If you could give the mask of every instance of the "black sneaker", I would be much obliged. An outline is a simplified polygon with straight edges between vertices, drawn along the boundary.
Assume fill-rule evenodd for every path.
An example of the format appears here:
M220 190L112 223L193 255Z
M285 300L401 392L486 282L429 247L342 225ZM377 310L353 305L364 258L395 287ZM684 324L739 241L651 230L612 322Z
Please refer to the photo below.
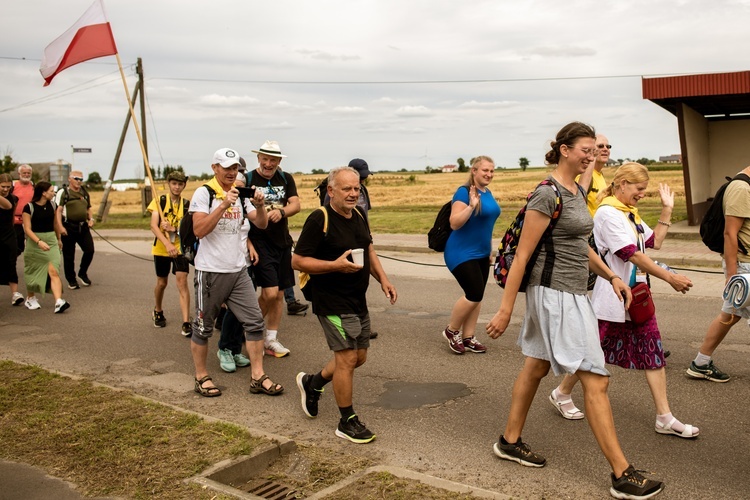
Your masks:
M636 470L631 464L624 472L620 478L616 479L613 473L611 476L612 487L610 489L610 493L614 498L623 499L648 499L660 493L664 488L663 482L646 479L642 474L643 471Z
M166 326L167 323L163 313L163 311L158 311L154 310L152 316L154 327L158 328L162 328Z
M349 440L354 443L363 444L373 441L376 437L373 433L366 428L365 424L359 421L357 415L353 415L344 422L341 419L335 432L336 436Z
M296 377L296 382L300 392L302 409L307 416L311 418L317 417L318 413L318 401L323 392L315 390L311 386L313 375L307 374L303 372L299 372Z
M80 286L78 282L76 281L73 282L68 284L68 288L72 290L76 290L80 289Z
M696 365L694 360L686 372L688 376L697 379L706 379L714 382L723 383L729 381L730 376L717 368L713 363L713 361L709 361L708 365Z
M372 340L378 338L379 334L378 332L372 331L371 330L370 337L368 337Z
M498 441L493 446L494 453L499 457L508 460L514 461L522 465L530 467L542 467L547 463L545 458L531 451L528 445L522 442L521 437L514 443L508 443L502 435Z
M304 304L300 303L300 301L295 299L294 301L287 302L287 311L289 315L294 315L301 314L307 311L310 305L306 303Z
M189 322L183 322L181 332L182 336L186 337L190 337L192 334L192 326L191 322L187 321Z
M80 280L82 285L86 287L91 286L92 282L91 281L88 277L87 275L79 275L78 277Z

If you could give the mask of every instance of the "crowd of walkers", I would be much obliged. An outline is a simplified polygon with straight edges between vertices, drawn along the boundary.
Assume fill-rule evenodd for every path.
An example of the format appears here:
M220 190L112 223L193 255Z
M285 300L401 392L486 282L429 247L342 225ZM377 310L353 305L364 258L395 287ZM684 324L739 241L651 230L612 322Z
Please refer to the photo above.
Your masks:
M546 459L521 438L539 383L551 371L563 379L547 398L565 420L586 419L611 470L610 494L617 498L647 499L663 491L664 483L648 478L626 458L618 439L608 395L609 365L643 372L655 406L654 432L692 440L701 434L698 427L675 418L667 398L666 352L655 314L643 319L632 314L633 290L650 287L650 278L661 279L683 294L693 286L689 278L658 265L647 254L647 249L660 249L670 227L675 195L665 183L657 186L662 208L654 228L649 227L637 211L649 185L649 169L631 161L620 166L608 182L602 172L612 149L607 138L585 123L573 122L561 127L544 158L552 173L528 197L521 234L498 310L482 331L477 324L493 257L492 234L501 209L490 189L496 166L488 155L472 158L468 178L453 194L444 260L464 294L456 300L441 336L452 354L487 353L478 333L495 340L507 331L519 292L525 293L525 314L517 342L525 359L513 386L509 412L493 450L497 457L531 467L544 467ZM251 171L235 149L223 148L215 152L210 166L215 176L195 191L191 201L181 197L188 179L181 171L169 173L167 193L149 204L156 284L152 321L157 328L167 324L162 304L170 273L175 276L180 300L181 334L189 339L195 370L194 392L206 397L221 396L221 389L213 382L207 361L208 343L216 327L220 330L218 364L225 373L250 366L249 393L279 396L286 388L270 378L263 366L263 356L286 357L289 353L279 336L284 300L290 314L308 309L294 297L295 269L333 357L316 371L297 373L296 382L304 415L317 418L319 400L330 381L340 416L334 434L355 443L369 443L376 437L354 411L354 372L366 362L371 339L375 339L365 297L371 276L378 282L387 302L394 305L398 296L374 250L368 215L371 204L365 185L370 167L360 158L330 171L321 198L323 205L308 216L295 246L287 222L301 210L295 178L280 167L284 156L277 141L267 141L255 151L258 166ZM71 188L55 203L55 190L49 182L30 183L30 168L22 166L15 187L7 174L0 175L0 283L10 287L12 305L39 309L38 294L53 293L56 314L71 306L62 296L61 251L69 289L91 285L87 272L92 256L90 199L81 189L81 172L71 172ZM750 272L748 257L738 251L738 243L750 247L750 184L732 182L726 198L727 241L723 257L726 276ZM750 313L725 302L687 372L690 377L725 383L730 377L715 366L712 355L731 327ZM191 310L188 280L190 264L181 250L179 226L188 213L200 244L195 255L195 306ZM23 252L26 297L20 293L15 259ZM572 390L580 380L583 393L583 411L573 401ZM76 276L73 259L76 243L85 255Z

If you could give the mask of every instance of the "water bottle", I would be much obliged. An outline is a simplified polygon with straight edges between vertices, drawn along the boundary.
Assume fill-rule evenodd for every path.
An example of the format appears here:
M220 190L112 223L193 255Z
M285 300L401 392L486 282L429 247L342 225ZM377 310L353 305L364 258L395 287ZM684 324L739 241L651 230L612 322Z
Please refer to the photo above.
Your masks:
M662 262L656 261L654 261L658 266L666 270L671 273L676 274L678 273L671 268L671 267L666 264Z

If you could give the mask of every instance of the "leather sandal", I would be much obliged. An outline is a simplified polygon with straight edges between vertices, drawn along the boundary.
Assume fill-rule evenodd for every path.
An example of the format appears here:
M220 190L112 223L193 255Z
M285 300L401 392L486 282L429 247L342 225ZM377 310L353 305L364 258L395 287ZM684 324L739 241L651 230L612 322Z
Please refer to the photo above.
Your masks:
M212 378L207 375L200 379L195 379L195 392L199 393L201 396L208 397L216 397L222 394L221 390L217 386L208 387L204 387L203 384L208 381L212 381Z
M253 379L251 377L251 382L249 390L250 393L255 394L262 393L267 395L274 396L281 394L284 390L283 386L272 382L267 375L264 374L259 380ZM269 388L265 388L262 383L266 380L271 381L271 385Z

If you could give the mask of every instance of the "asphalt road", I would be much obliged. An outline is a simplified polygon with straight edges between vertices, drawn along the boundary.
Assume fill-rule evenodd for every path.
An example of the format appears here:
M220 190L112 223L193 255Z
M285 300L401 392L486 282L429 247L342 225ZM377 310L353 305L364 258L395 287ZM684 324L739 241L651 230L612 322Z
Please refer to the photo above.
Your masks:
M194 393L189 341L181 336L177 292L170 284L165 305L168 328L156 329L151 324L153 265L147 255L148 242L116 242L120 247L147 260L127 256L99 241L90 273L94 286L64 293L73 306L64 315L52 315L52 296L44 297L40 311L11 306L5 296L0 306L0 358L35 364L51 370L78 375L202 413L313 444L369 456L378 463L405 467L522 498L608 498L609 469L585 421L564 421L546 399L559 380L551 375L542 382L522 437L549 460L544 469L532 469L495 458L491 447L504 426L512 385L523 361L516 340L524 307L520 299L510 330L497 341L479 336L489 347L487 354L452 355L440 334L460 289L446 269L382 259L400 295L397 304L390 307L373 280L368 298L374 328L381 336L372 342L368 362L356 372L354 409L378 437L372 444L357 446L333 436L338 414L330 387L321 401L319 418L310 421L302 413L294 378L298 371L316 372L330 357L315 316L283 318L279 338L293 353L285 359L264 358L267 375L286 386L286 393L277 398L248 394L249 370L228 374L219 371L215 338L210 343L209 370L225 394L209 400ZM643 374L614 368L609 389L619 436L629 461L668 483L662 498L748 498L750 482L746 467L750 446L747 404L750 399L750 339L744 321L735 327L716 354L717 364L734 377L726 385L688 379L685 374L709 323L718 310L723 278L717 274L695 274L695 288L686 297L657 282L655 289L657 313L665 345L672 353L667 366L669 393L673 413L684 422L700 426L701 436L691 441L654 433L655 411ZM480 324L486 323L500 302L501 289L489 283ZM441 265L438 254L383 253L401 259ZM577 388L573 396L582 408L581 390Z

